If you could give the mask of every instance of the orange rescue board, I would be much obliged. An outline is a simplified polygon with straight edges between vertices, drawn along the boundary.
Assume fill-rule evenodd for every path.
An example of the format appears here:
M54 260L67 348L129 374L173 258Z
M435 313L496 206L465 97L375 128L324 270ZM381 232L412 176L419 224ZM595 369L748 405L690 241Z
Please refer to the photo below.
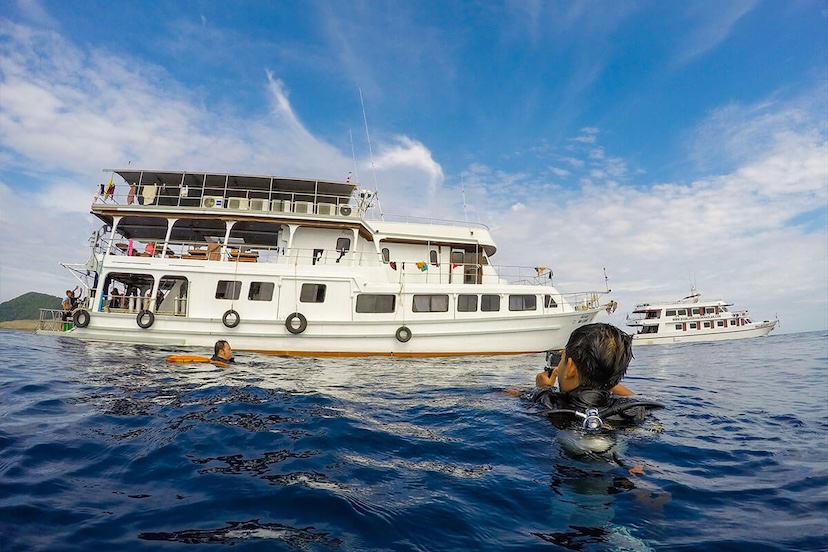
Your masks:
M167 362L176 363L210 363L210 358L208 357L193 355L173 355L166 358Z

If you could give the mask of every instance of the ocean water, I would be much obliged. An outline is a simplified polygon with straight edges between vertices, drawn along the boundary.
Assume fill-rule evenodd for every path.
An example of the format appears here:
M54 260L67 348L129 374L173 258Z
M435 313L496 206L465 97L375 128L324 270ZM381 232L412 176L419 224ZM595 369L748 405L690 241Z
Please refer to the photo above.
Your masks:
M208 364L167 364L165 358L180 351L134 346L95 344L0 330L0 550L275 550L328 551L375 550L827 550L828 539L828 332L816 332L710 344L638 347L625 383L639 394L667 405L638 430L616 432L615 455L584 457L569 453L562 435L532 403L505 390L529 387L545 361L542 355L445 359L308 359L237 353L239 365L224 369Z

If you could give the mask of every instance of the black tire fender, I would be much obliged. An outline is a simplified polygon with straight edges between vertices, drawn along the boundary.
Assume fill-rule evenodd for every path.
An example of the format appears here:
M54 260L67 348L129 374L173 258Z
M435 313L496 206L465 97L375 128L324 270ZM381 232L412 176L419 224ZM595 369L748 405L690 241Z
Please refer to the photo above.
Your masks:
M408 342L412 337L412 333L410 329L406 326L402 326L397 329L395 334L396 338L399 342L404 343Z
M152 326L154 322L155 318L154 313L149 310L144 309L140 311L137 315L136 320L138 326L144 329L146 329Z
M233 328L239 325L240 321L240 316L238 312L232 309L228 309L224 314L222 319L223 324L228 328Z
M88 326L90 322L91 317L90 312L84 309L80 309L75 311L72 318L74 326L84 328Z
M285 321L285 326L289 332L295 335L301 334L307 327L307 320L305 316L298 312L294 312L287 317ZM297 318L299 322L298 326L294 325L294 322Z

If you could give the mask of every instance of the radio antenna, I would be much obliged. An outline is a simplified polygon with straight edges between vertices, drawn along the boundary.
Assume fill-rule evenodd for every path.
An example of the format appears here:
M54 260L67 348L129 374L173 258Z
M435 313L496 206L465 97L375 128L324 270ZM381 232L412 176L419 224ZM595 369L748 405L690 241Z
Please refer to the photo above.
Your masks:
M377 202L377 206L379 210L380 218L383 221L383 214L381 204L379 198L379 192L377 178L369 131L366 112L361 88L359 88L359 92L366 135L370 157L375 189L374 196Z
M349 129L349 136L352 150L353 172L354 177L353 182L358 183L359 181L358 173L357 168L357 163L355 153L354 143L351 129Z
M464 219L465 222L468 222L467 214L466 209L466 201L464 183L463 174L461 171L461 187L463 203Z

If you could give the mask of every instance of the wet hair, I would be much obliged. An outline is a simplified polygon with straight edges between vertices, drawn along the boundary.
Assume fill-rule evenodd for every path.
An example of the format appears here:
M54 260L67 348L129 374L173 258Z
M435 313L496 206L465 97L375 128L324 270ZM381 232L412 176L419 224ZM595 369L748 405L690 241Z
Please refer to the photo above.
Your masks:
M228 344L229 343L225 340L218 340L215 344L214 350L214 354L217 355L223 350L224 346Z
M609 390L621 381L633 356L632 349L632 337L613 325L602 323L594 323L577 328L570 336L565 349L565 355L575 363L578 373L580 386L603 390Z

